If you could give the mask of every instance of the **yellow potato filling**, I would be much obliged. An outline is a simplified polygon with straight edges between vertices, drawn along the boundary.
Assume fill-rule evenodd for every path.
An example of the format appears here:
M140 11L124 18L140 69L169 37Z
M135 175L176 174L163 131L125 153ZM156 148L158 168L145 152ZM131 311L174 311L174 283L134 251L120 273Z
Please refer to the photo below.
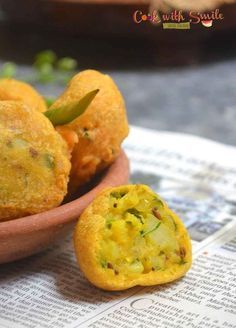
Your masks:
M132 276L149 273L151 271L163 271L171 267L173 264L182 265L186 263L185 257L186 253L185 247L181 246L179 237L178 226L171 212L160 198L156 194L149 192L138 186L131 189L125 188L121 191L111 193L109 201L110 207L105 216L105 228L102 232L102 236L100 244L100 251L98 257L99 265L106 270L112 270L115 275L123 275Z

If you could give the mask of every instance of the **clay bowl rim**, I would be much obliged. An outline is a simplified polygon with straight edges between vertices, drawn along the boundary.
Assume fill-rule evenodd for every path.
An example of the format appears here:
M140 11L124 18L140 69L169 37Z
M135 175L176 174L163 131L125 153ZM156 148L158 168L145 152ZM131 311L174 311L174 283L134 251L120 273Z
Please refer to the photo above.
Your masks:
M83 195L74 200L47 211L40 213L20 218L2 222L0 222L0 240L2 236L3 237L16 235L23 234L35 231L45 230L51 227L73 222L74 220L78 219L81 212L81 202L85 201L85 203L92 201L96 194L100 192L105 188L108 188L109 186L118 185L115 181L115 176L119 176L119 174L124 174L123 181L128 180L129 176L129 161L124 151L122 149L119 156L113 164L107 169L102 177L101 181L93 188ZM78 205L78 215L75 209Z

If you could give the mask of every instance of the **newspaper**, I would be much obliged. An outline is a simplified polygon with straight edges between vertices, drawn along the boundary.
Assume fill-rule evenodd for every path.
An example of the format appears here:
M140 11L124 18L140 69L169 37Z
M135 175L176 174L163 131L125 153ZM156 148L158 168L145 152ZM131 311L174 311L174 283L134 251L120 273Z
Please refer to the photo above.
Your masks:
M166 199L172 209L176 211L183 220L190 233L193 243L194 258L192 267L185 277L175 282L159 286L145 287L137 287L121 292L106 292L93 287L82 275L75 260L71 236L57 245L42 253L20 261L0 266L0 328L75 328L79 327L102 328L170 328L199 328L203 327L214 328L224 327L229 328L236 328L236 174L236 148L224 145L192 136L166 132L159 132L133 127L124 147L131 161L131 182L136 183L144 183L149 185L157 192Z

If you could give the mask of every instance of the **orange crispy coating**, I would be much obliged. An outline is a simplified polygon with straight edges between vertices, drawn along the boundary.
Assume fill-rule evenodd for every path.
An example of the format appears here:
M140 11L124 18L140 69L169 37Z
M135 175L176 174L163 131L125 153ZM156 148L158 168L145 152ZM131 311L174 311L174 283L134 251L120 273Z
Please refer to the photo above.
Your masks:
M24 82L13 79L1 79L0 82L0 100L5 100L22 101L27 105L32 108L40 112L43 112L47 110L47 107L45 102L42 96L32 87L28 84Z
M71 165L69 159L69 153L65 142L60 135L55 130L50 121L42 114L27 106L23 103L18 101L0 101L0 173L0 220L7 220L42 212L58 206L62 201L66 193Z

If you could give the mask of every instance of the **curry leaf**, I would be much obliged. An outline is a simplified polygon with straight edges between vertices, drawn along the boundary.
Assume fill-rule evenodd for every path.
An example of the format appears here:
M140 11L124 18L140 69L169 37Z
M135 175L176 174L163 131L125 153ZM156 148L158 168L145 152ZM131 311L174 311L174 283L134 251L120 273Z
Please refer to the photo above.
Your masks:
M44 112L44 115L51 121L54 126L66 124L68 124L79 116L82 115L93 100L99 91L99 88L88 93L82 98L78 101L73 102L67 105L62 106L57 108L49 109L48 111Z

